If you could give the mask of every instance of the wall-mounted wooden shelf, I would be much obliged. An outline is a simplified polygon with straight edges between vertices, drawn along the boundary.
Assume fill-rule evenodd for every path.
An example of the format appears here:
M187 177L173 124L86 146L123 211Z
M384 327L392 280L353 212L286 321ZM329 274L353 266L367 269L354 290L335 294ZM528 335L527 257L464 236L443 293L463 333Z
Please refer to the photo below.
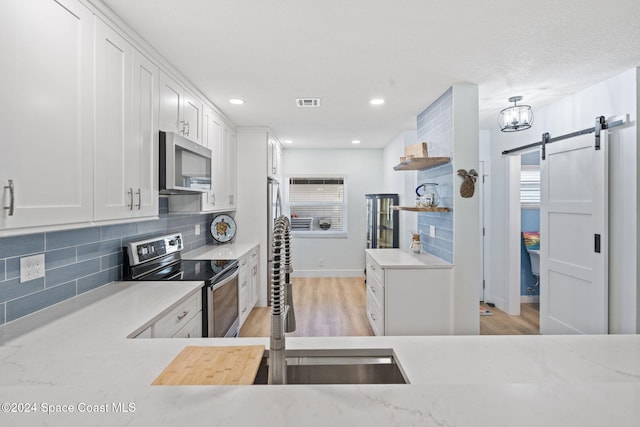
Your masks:
M395 210L400 210L416 212L449 212L451 209L447 207L427 207L405 206L393 206L392 209Z
M433 157L417 158L413 157L415 158L410 158L403 161L394 167L394 170L398 171L409 170L421 170L430 168L444 164L450 162L450 157Z

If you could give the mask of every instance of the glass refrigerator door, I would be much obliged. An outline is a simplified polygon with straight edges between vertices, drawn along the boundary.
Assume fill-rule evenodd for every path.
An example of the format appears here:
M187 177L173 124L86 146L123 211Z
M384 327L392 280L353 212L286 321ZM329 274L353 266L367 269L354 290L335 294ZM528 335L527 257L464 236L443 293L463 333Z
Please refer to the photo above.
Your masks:
M367 206L367 213L366 238L367 242L366 249L373 248L373 241L372 243L373 235L373 204L374 200L371 198L366 198Z
M394 248L394 235L393 212L391 208L393 205L393 198L379 198L377 201L378 225L377 234L378 248Z

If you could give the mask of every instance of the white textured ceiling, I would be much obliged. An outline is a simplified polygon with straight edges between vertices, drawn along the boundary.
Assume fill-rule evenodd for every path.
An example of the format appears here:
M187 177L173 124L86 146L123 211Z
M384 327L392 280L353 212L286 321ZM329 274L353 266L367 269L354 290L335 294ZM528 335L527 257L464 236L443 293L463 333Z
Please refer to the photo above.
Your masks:
M180 71L239 126L270 126L282 140L293 139L293 147L352 147L350 140L361 139L363 148L382 147L401 131L416 128L416 116L453 84L467 82L479 85L481 129L496 126L497 112L508 105L507 97L522 94L525 103L535 108L624 71L640 65L640 0L338 0L103 0L106 4ZM323 103L319 109L295 107L296 97L320 97ZM234 96L248 100L244 106L233 106L227 101ZM387 103L376 107L368 105L372 97L383 97Z

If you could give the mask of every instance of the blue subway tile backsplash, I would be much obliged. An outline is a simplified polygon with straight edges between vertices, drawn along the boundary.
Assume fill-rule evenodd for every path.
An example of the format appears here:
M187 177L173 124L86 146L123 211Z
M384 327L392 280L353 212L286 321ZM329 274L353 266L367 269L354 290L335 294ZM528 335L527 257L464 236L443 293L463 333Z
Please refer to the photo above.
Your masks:
M24 297L12 300L6 303L6 322L14 320L57 303L70 298L76 295L76 284L74 280L58 286L28 295Z
M417 133L418 141L428 141L428 151L430 157L452 157L453 151L453 93L451 87L432 104L417 116ZM421 235L421 242L423 250L436 256L448 262L453 263L453 211L447 212L418 212L418 228ZM419 171L417 175L418 184L429 182L438 184L437 189L440 199L439 206L453 208L453 167L452 162L429 169ZM435 238L429 235L430 226L434 226L436 230Z
M111 282L122 279L122 247L129 242L175 232L183 232L185 252L207 244L214 243L208 231L209 224L215 214L168 214L168 198L161 197L159 201L159 219L155 220L32 234L0 238L0 324L11 321ZM20 284L20 257L41 253L45 255L45 277ZM195 224L200 224L202 232L196 237L194 232Z
M44 251L44 233L22 236L13 236L0 239L0 259L36 253Z

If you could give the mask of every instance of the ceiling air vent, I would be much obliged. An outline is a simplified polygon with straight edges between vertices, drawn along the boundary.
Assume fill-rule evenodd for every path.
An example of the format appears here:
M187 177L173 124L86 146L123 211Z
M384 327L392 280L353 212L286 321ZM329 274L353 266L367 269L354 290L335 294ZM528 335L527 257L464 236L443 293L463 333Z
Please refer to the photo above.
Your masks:
M302 108L311 107L319 107L320 105L320 99L318 98L297 98L296 101L297 106Z

